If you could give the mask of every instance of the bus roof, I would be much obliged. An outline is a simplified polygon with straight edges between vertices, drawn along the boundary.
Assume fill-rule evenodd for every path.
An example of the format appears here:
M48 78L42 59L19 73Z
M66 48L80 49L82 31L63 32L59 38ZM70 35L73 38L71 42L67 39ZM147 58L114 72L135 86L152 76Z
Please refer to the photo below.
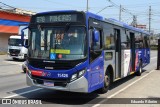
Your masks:
M139 28L134 27L129 25L125 23L112 18L110 18L108 19L98 15L90 12L86 12L86 13L89 19L89 17L90 17L94 18L98 20L104 21L109 23L123 27L130 30L136 31L142 33L146 33L144 34L150 35L150 33Z
M124 28L132 30L139 32L146 33L144 34L150 35L150 33L139 28L134 27L127 24L123 22L121 22L115 19L110 18L108 19L122 25Z
M96 19L99 20L110 23L116 25L123 27L130 30L136 31L142 33L146 33L144 34L150 35L150 33L141 29L137 28L136 28L125 23L112 18L110 18L108 19L96 14L89 12L85 12L85 13L88 18L91 17ZM35 15L40 15L52 13L56 13L63 12L61 13L66 12L81 12L83 11L71 10L61 10L59 11L51 11L38 13Z
M35 15L40 15L52 13L58 13L63 12L61 13L66 12L79 12L81 11L71 10L60 10L58 11L50 11L38 13Z

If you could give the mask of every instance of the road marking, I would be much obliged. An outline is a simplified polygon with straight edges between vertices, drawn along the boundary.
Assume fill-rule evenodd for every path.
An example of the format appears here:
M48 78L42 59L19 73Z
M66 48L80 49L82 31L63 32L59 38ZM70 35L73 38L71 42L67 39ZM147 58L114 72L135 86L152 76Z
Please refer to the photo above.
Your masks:
M19 62L7 61L2 61L9 64L19 65L22 66L23 62Z
M22 95L36 91L43 89L44 88L38 88L36 89L24 92L17 94L16 94L9 96L3 98L11 98Z
M111 98L115 96L125 90L131 86L144 78L150 74L154 71L156 70L153 70L151 71L147 74L141 77L133 82L129 84L125 87L113 94L107 97L107 98ZM105 99L99 102L101 104L96 104L91 107L98 107L99 106L106 101Z

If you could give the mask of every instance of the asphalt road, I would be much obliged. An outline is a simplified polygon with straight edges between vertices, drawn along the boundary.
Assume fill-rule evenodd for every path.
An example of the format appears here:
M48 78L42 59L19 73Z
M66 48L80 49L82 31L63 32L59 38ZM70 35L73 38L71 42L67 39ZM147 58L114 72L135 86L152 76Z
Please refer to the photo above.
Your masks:
M13 61L9 59L5 56L0 56L0 97L3 98L18 98L37 99L41 99L44 103L48 103L52 105L45 105L46 107L55 106L61 106L59 107L66 106L92 106L96 107L101 106L105 106L100 104L105 102L106 98L146 98L145 93L149 92L145 91L144 87L151 88L153 84L148 85L148 83L143 82L150 77L152 80L152 76L157 76L159 74L152 74L153 70L156 69L157 57L157 52L152 50L151 55L151 63L144 68L144 71L140 77L138 76L133 75L118 81L114 83L113 84L109 91L105 94L101 94L97 92L95 92L88 94L77 93L65 92L51 90L34 87L30 87L26 85L26 77L21 68L21 63L22 65L23 61ZM155 91L153 91L153 95L157 96L159 98L160 94ZM29 105L29 107L39 107L44 105L35 106L37 105ZM13 107L16 105L6 105L6 107ZM151 82L155 83L154 82L153 79ZM25 106L23 105L18 105L21 106ZM137 91L137 89L139 90L141 91ZM149 76L148 77L144 77L147 76ZM150 76L147 75L152 75Z

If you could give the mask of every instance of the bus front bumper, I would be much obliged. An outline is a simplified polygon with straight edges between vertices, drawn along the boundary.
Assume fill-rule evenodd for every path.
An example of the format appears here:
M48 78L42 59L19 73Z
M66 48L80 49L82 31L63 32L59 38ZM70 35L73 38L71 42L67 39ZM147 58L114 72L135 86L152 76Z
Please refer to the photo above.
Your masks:
M37 86L38 87L50 89L57 90L65 91L76 92L88 93L88 83L87 79L83 76L80 78L72 82L68 83L67 83L66 87L58 86L51 86L53 87L49 86L46 86L42 84L39 84L35 83L33 79L31 78L30 77L26 72L26 79L27 85L32 86Z

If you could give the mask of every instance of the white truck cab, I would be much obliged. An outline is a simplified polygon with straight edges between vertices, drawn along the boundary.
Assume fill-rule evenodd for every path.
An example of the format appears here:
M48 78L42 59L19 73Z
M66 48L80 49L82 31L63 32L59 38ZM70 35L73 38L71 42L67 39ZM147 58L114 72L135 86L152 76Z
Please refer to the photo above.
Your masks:
M12 37L11 35L8 41L8 56L14 60L21 59L19 60L24 60L25 59L27 55L28 49L22 45L21 36L16 35L12 35ZM28 45L28 37L24 37L24 43L22 44L27 45Z

